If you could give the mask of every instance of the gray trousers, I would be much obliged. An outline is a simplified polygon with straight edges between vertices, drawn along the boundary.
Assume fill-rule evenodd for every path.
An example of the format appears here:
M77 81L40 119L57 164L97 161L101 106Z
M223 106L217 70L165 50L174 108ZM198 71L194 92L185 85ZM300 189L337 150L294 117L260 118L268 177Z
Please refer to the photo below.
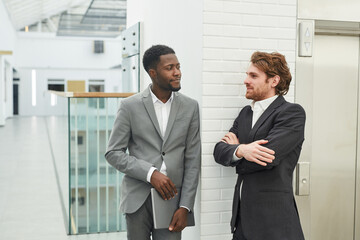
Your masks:
M152 240L181 240L181 232L171 232L167 229L154 229L153 222L153 216L151 200L151 195L149 195L144 204L134 213L126 214L127 232L127 236L128 240L150 240L150 236L152 235Z

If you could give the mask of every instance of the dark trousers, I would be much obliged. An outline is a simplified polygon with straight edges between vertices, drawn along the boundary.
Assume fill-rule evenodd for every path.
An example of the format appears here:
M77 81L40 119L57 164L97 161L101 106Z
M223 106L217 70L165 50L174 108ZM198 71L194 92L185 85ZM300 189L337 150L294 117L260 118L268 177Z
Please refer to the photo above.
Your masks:
M245 236L243 234L240 218L240 201L242 200L239 200L237 204L238 207L237 208L238 210L235 222L235 232L233 234L233 240L246 240ZM237 186L240 186L239 179L238 177L238 182ZM241 180L240 181L241 183ZM234 200L235 202L235 199Z
M150 240L151 234L153 240L181 240L181 232L171 232L167 229L154 229L153 224L153 216L151 199L150 194L149 196L141 207L134 213L126 214L127 232L127 236L128 240Z
M233 240L246 240L245 235L244 237L241 225L241 223L238 219L236 225L236 229L234 233L233 234ZM239 216L238 217L239 219Z

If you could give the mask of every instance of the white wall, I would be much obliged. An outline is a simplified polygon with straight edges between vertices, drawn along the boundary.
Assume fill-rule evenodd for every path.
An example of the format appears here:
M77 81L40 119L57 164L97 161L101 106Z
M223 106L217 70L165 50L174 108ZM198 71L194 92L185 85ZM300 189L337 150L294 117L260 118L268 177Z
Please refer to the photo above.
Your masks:
M143 51L156 44L164 44L172 47L175 51L181 65L182 75L182 88L180 91L188 96L197 100L201 107L202 85L201 87L202 72L202 1L181 0L183 1L169 0L165 1L159 0L133 0L127 2L127 25L129 27L138 22L143 22ZM200 235L200 221L199 212L200 208L199 201L200 194L198 194L195 209L197 226L185 229L183 233L183 239L192 240L198 240ZM141 87L143 90L151 81L147 74L143 74L145 78ZM140 70L144 72L142 65Z
M116 92L121 91L121 69L109 69L113 67L121 64L121 41L118 39L100 39L104 41L104 54L93 54L93 41L98 39L71 37L57 37L53 34L43 33L18 33L18 38L15 57L16 61L16 67L20 78L19 93L19 115L52 115L63 114L66 110L65 101L59 100L57 106L51 106L50 101L50 95L47 91L47 79L65 79L65 92L66 90L66 80L86 80L86 91L88 88L88 80L93 79L100 79L105 80L105 92ZM36 87L37 97L36 106L32 106L32 96L31 73L33 69L36 70Z
M360 16L359 12L360 6L360 1L356 0L344 0L340 1L336 0L298 0L298 18L308 19L323 20L343 21L360 22Z
M204 0L203 25L203 72L202 81L203 95L202 100L203 106L202 113L202 136L203 148L201 198L201 240L208 240L231 239L230 223L233 193L236 179L235 169L222 167L215 162L212 155L214 146L229 129L241 108L251 102L244 97L246 89L243 83L251 54L256 50L261 50L269 52L278 51L285 54L293 75L295 66L296 14L296 0L240 0L236 1L222 0ZM294 79L287 97L289 101L294 101Z
M5 61L9 64L11 70L14 60L13 55L0 55L0 126L4 126L6 118L12 116L12 111L13 113L12 106L12 81L7 81L5 87L4 73ZM16 39L15 31L11 23L3 2L4 1L0 1L0 51L14 51ZM9 79L12 79L12 71L10 71ZM6 102L5 99L5 93L6 95Z
M35 68L19 68L18 70L20 79L19 92L19 115L29 116L30 115L42 116L53 115L65 115L67 112L67 100L61 97L57 97L57 104L54 106L51 105L51 95L47 90L48 79L64 79L65 87L65 92L67 88L66 81L69 80L86 80L86 90L88 89L89 79L95 80L104 79L105 92L121 92L121 69L102 70L100 69L83 69L69 68L59 69L51 68L53 69ZM32 106L32 69L36 69L36 106Z
M16 38L16 34L13 26L11 22L5 6L3 2L4 1L0 1L0 37L0 50L8 50L13 51L14 49Z
M127 19L128 28L138 22L143 22L143 51L156 44L164 44L172 47L175 51L181 65L182 75L182 87L181 92L201 102L202 87L201 89L202 47L202 1L181 0L183 1L169 0L165 2L161 0L154 0L150 1L144 0L127 1L128 6ZM145 78L144 83L141 89L146 88L151 81L147 74L144 74ZM143 71L142 65L141 70Z
M118 39L98 39L74 37L58 37L51 33L25 32L19 32L15 55L17 67L21 68L25 67L38 68L61 68L106 69L121 64L121 41ZM97 54L93 53L93 40L104 40L104 54Z

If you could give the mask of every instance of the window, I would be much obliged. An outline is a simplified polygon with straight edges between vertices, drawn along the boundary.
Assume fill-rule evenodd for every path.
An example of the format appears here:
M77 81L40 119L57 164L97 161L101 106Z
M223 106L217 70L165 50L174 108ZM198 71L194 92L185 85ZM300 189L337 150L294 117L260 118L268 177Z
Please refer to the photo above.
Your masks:
M48 90L50 90L64 92L65 87L64 86L64 79L48 79ZM51 106L53 106L57 105L57 95L53 94L51 94Z
M104 92L104 86L105 80L100 80L93 79L89 80L88 88L89 92ZM89 107L97 108L97 98L90 98L89 101ZM101 108L103 109L105 105L104 100L104 98L99 98L99 108Z
M104 92L104 85L105 81L103 80L89 80L88 92Z

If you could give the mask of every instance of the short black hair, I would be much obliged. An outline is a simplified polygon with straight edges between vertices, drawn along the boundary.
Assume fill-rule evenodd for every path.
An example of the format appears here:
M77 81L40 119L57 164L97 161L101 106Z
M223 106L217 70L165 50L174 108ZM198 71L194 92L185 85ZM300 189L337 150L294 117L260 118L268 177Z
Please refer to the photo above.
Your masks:
M148 73L149 69L155 69L160 60L160 56L163 55L171 54L175 54L175 51L171 48L167 46L163 45L153 45L153 46L146 50L143 56L143 66L144 68Z

